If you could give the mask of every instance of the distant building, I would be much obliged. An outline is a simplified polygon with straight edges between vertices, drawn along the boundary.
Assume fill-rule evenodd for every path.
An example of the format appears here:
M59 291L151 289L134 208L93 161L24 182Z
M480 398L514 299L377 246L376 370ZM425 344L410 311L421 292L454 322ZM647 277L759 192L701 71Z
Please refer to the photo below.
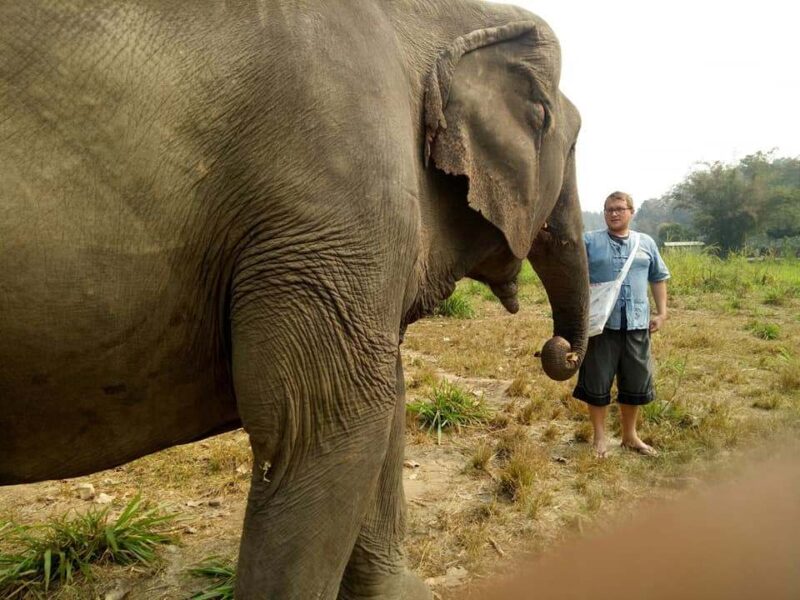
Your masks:
M700 253L705 245L703 242L697 241L671 241L664 243L664 251L666 252L675 250L679 250Z

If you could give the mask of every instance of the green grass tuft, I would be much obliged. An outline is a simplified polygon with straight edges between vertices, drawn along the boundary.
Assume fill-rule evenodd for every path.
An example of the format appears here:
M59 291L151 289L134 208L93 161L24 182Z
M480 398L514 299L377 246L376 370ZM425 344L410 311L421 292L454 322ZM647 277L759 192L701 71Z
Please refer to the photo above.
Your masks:
M0 555L0 597L11 599L21 598L29 592L34 594L47 593L58 585L69 584L79 574L91 579L91 565L103 563L152 565L157 559L157 546L174 542L169 532L175 515L162 514L157 508L147 508L140 497L136 496L129 502L116 520L110 521L108 507L101 510L92 510L69 519L65 516L39 526L24 526L8 523L0 529L0 547L9 550Z
M191 600L233 600L234 596L236 571L234 562L216 557L209 557L188 572L194 576L210 580L209 586L191 596Z
M757 338L765 340L774 340L779 338L780 334L780 327L774 323L755 321L748 324L748 328Z
M690 427L695 424L696 418L690 414L682 404L671 399L666 401L656 398L655 400L647 404L642 407L642 416L645 421L657 425L663 425L667 424L682 428Z
M435 314L440 316L459 319L472 319L475 315L475 311L468 296L457 289L453 294L440 303L440 305L434 310Z
M459 431L462 426L486 422L489 417L489 412L482 398L463 390L457 386L446 381L442 381L431 390L426 398L408 404L407 410L414 415L420 424L428 427L429 431L435 429L437 433L437 443L441 445L441 434L444 429L453 428Z

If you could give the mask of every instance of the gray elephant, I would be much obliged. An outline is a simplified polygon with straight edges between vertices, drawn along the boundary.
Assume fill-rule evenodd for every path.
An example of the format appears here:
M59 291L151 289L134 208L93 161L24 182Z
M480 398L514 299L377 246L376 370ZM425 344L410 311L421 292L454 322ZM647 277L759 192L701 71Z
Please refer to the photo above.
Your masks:
M543 368L559 380L574 374L585 351L588 280L576 186L574 146L579 126L578 112L559 90L559 43L545 22L521 9L466 0L251 0L208 1L188 0L5 0L0 9L0 485L85 475L165 448L243 426L251 441L254 464L238 568L238 598L426 598L428 591L403 570L404 502L401 477L404 424L404 387L399 348L406 325L429 313L465 275L488 284L510 312L518 310L515 280L523 260L530 258L551 299L555 333L543 351Z

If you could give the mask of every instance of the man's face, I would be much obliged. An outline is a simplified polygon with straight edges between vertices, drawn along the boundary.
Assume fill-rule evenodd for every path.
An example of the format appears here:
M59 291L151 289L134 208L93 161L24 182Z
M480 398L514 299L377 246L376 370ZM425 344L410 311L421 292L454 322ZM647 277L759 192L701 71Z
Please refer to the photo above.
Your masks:
M613 232L617 231L624 232L628 229L629 224L633 217L633 212L628 206L625 200L619 199L611 199L606 202L604 210L604 217L609 231Z

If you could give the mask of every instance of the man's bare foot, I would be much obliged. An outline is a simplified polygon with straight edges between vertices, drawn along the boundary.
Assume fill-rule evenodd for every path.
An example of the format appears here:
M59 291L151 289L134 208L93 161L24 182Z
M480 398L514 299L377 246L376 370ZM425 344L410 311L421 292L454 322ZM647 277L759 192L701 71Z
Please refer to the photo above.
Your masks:
M593 450L596 458L602 459L606 458L608 453L607 446L605 440L599 441L593 441Z
M629 441L624 441L620 444L622 448L628 450L638 453L645 456L658 456L658 451L652 447L637 438L637 439Z

